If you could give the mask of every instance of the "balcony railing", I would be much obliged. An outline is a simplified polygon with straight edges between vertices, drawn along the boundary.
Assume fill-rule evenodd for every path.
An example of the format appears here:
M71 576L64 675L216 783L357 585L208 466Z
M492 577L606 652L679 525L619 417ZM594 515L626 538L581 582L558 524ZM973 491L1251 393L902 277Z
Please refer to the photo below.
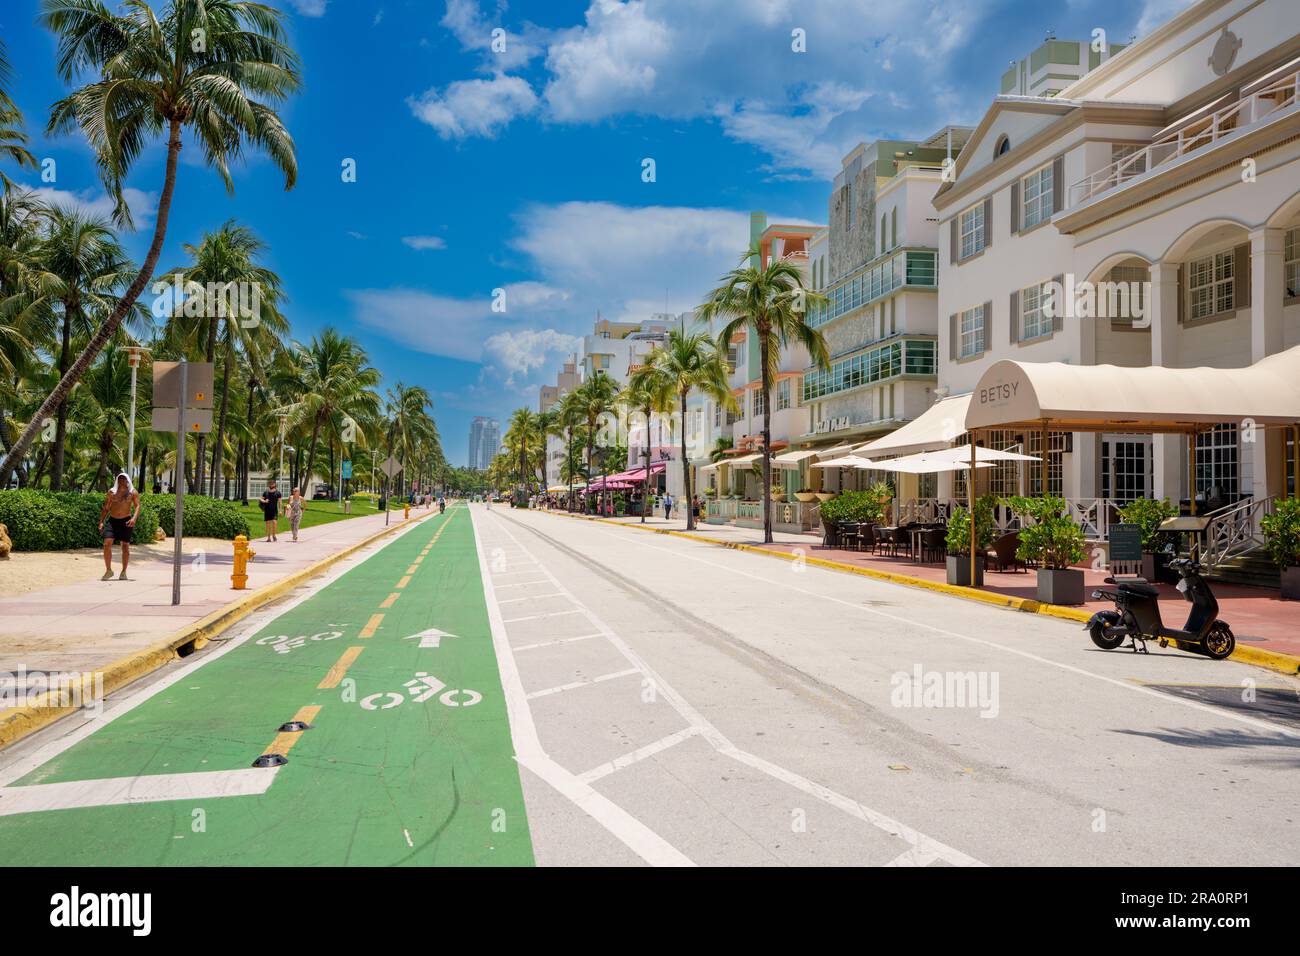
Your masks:
M1070 205L1075 206L1201 149L1207 148L1266 119L1295 106L1300 85L1300 70L1295 70L1231 104L1186 124L1175 131L1128 155L1121 158L1071 186Z
M849 312L870 304L904 286L916 288L931 289L936 288L937 266L937 253L932 250L911 250L905 249L867 265L823 291L828 300L825 304L812 307L809 311L808 324L819 326Z

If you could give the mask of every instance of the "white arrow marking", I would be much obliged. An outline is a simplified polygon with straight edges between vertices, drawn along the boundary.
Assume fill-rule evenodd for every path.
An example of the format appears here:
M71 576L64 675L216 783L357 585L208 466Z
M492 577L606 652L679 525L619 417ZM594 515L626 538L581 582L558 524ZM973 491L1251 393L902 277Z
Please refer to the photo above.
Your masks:
M419 648L436 648L440 647L440 642L443 637L457 637L459 636L441 630L437 628L430 628L404 639L412 639L419 638Z

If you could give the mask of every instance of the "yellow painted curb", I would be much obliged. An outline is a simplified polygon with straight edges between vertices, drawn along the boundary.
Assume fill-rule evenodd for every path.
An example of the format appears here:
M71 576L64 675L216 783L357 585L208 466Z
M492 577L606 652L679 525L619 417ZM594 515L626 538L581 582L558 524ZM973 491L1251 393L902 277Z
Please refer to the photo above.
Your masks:
M109 664L102 669L103 679L102 692L107 695L135 681L168 663L203 647L212 638L245 617L342 560L379 539L413 523L405 519L246 597L215 611L164 640ZM62 717L75 712L80 708L62 705L63 691L47 691L34 702L8 710L0 720L0 750L12 744ZM415 517L417 522L433 515L426 514Z
M1026 613L1039 614L1086 624L1091 617L1089 612L1068 607L1044 603L1031 599L1002 595L971 588L933 581L899 573L859 567L841 562L717 539L682 531L616 522L612 525L711 544L717 546L789 560L800 560L816 566L980 602ZM1265 650L1238 644L1230 659L1262 667L1290 675L1300 674L1300 656ZM596 522L602 522L601 517L540 510L546 514Z

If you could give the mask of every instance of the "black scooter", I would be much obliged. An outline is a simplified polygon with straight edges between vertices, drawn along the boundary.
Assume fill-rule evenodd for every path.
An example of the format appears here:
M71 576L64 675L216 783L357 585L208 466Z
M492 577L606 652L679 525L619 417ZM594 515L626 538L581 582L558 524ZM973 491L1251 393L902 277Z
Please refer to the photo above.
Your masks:
M1121 647L1126 637L1131 639L1130 649L1147 654L1146 641L1157 640L1162 648L1172 643L1181 650L1206 656L1217 660L1227 658L1235 649L1235 638L1228 624L1218 618L1219 606L1208 584L1201 575L1202 565L1190 558L1176 558L1168 566L1180 575L1178 589L1192 605L1186 624L1180 629L1163 626L1158 603L1158 590L1143 578L1118 579L1108 576L1104 582L1116 585L1115 590L1099 589L1092 592L1092 599L1114 600L1117 610L1096 612L1085 626L1094 644L1106 651Z

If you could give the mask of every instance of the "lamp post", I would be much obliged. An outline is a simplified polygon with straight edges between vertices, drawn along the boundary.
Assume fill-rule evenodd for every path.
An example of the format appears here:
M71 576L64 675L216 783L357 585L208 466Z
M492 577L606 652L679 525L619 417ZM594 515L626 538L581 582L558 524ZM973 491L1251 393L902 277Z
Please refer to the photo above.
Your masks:
M129 422L129 433L127 462L125 470L129 473L134 466L134 446L137 392L137 373L143 355L151 351L147 348L136 346L131 346L126 348L128 359L128 364L131 370L131 406Z
M279 437L280 449L279 464L276 478L283 481L285 442L285 434L289 413L287 409L280 409L276 413L280 421Z

